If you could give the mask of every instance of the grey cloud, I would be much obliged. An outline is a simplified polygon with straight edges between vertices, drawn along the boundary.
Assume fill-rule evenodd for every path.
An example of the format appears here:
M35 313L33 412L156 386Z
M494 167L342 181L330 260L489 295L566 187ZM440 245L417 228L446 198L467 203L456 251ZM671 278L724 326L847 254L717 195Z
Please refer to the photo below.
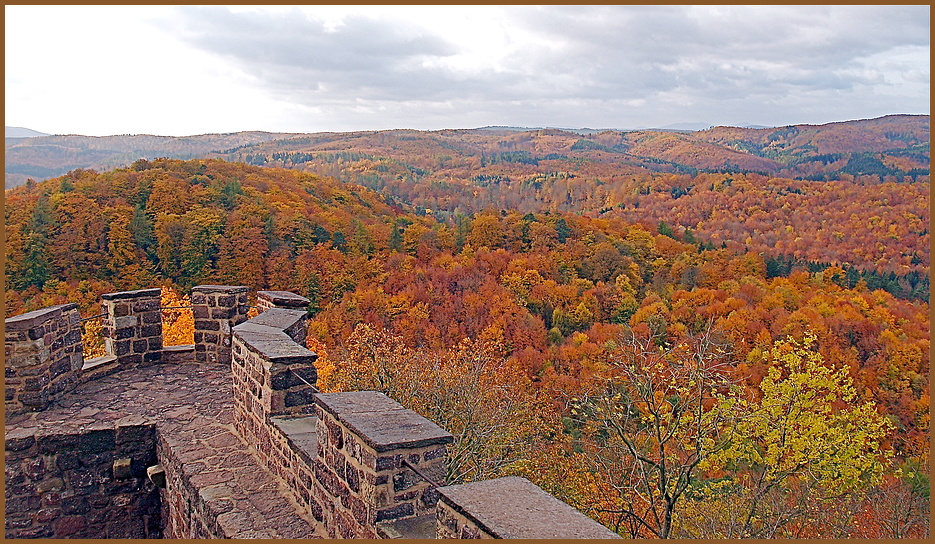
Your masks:
M286 14L233 13L222 7L180 8L177 35L194 46L233 59L241 68L259 78L270 92L287 100L317 106L336 112L364 104L381 105L387 116L439 118L456 110L464 120L490 117L492 125L540 117L538 122L518 121L527 124L559 124L558 119L582 119L581 123L597 126L644 124L650 108L660 120L657 124L705 119L720 123L743 120L766 123L806 122L800 118L778 120L781 111L785 116L819 112L870 111L901 104L896 98L858 90L881 87L899 63L870 60L894 50L929 47L929 8L925 6L520 6L502 8L515 29L547 39L551 47L525 46L513 52L502 69L469 74L456 72L425 61L443 60L459 53L459 45L434 31L405 21L350 17L333 32L298 11ZM928 77L928 64L906 74L914 80ZM642 112L626 104L637 99L646 102ZM917 99L905 112L922 106Z
M745 73L725 74L723 81L729 88L737 77L754 77L770 69L762 67L764 62L791 63L795 69L789 73L794 79L805 73L812 75L817 86L827 82L823 73L835 66L853 64L860 58L908 44L928 46L929 25L928 8L924 6L885 7L875 6L856 6L690 7L667 6L645 8L623 7L568 7L549 9L517 8L516 22L534 32L541 32L573 44L572 53L564 59L564 69L592 73L600 70L612 80L617 72L647 70L652 74L652 67L678 67L681 76L689 81L704 82L705 76L724 63L745 67ZM783 78L783 73L773 73L769 79ZM611 54L617 57L615 62L605 61ZM806 84L808 77L797 82Z
M386 24L363 17L351 17L338 29L329 33L322 23L310 20L297 10L286 14L260 13L233 13L221 7L187 7L178 9L183 26L180 37L199 48L234 59L243 69L283 92L304 94L325 88L334 93L358 93L400 98L429 98L446 75L418 67L422 58L446 57L456 52L455 47L440 37L432 35L421 29L399 23Z

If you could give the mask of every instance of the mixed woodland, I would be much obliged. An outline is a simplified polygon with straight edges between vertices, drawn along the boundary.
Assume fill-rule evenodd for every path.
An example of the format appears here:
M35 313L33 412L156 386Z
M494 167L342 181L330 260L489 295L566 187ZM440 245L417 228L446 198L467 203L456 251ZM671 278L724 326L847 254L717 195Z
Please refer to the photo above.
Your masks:
M100 293L162 286L164 307L186 306L189 289L197 284L228 284L296 292L309 299L309 347L319 354L319 388L328 391L378 389L436 422L457 437L449 455L449 483L516 474L525 477L626 537L924 537L929 535L929 238L928 115L922 134L917 117L788 129L714 129L689 134L540 131L465 131L328 134L243 145L212 159L141 159L115 170L80 169L5 191L5 315L76 301L85 317L98 314ZM166 310L166 344L190 343L192 322L183 310ZM89 320L85 347L100 349Z

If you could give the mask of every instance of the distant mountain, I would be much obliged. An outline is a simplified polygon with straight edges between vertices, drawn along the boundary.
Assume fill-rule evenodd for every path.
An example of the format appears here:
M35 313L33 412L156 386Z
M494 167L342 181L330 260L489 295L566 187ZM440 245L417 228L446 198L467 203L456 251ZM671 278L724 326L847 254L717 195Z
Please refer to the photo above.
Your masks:
M7 138L5 148L5 187L9 188L24 184L30 178L38 181L61 175L78 168L102 170L126 166L139 159L168 158L188 159L203 156L212 152L220 152L247 145L294 136L290 133L239 132L237 133L213 134L179 137L144 135L128 135L97 137L73 135L44 135L26 138ZM7 127L8 135L12 127Z
M923 174L928 175L930 160L930 115L891 115L873 119L839 122L820 125L793 125L784 127L762 128L715 127L694 133L693 137L710 144L726 147L751 156L774 161L777 165L776 170L786 176L810 179L825 179L842 174L888 176Z
M35 137L48 136L48 134L36 131L31 129L20 127L15 127L5 126L5 138L31 138Z
M564 172L576 172L608 179L645 172L695 173L701 171L749 171L786 177L820 180L841 176L916 177L929 174L930 115L893 115L875 119L767 128L713 127L702 130L687 130L698 123L672 125L659 129L632 130L533 128L502 126L437 131L399 130L307 134L248 132L181 137L147 136L48 136L6 140L6 187L16 186L31 178L39 180L57 176L77 168L106 169L128 165L139 158L219 158L259 165L293 168L353 181L375 188L408 179L437 180L442 184L457 180L467 186L488 179L521 179Z
M711 128L714 124L703 122L690 122L688 123L679 123L667 125L662 127L658 127L658 130L689 131L696 131Z

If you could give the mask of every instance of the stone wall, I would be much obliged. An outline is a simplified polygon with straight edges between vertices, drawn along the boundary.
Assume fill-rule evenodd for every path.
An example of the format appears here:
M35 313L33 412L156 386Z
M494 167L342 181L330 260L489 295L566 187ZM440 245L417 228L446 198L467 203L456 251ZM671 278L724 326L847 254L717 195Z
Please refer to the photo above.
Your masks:
M257 291L257 307L260 313L271 308L277 308L307 311L310 300L295 293L285 291Z
M157 447L157 454L165 481L165 487L159 491L161 515L163 523L163 537L169 539L218 539L229 538L219 526L217 516L224 513L224 509L210 508L212 496L202 497L198 486L193 484L183 468L185 463L180 459L178 449L169 446L164 438L160 438Z
M258 439L262 451L268 451L269 417L279 415L294 415L312 412L312 394L316 392L317 372L314 366L317 355L295 342L285 331L304 331L305 313L291 310L270 309L254 319L233 328L233 358L232 367L235 410L235 426L244 436Z
M146 366L160 362L162 354L162 333L161 288L102 294L103 327L106 354L116 356L118 366L123 367L129 365Z
M6 538L161 538L158 493L146 476L146 467L155 462L155 427L138 421L126 421L114 426L92 426L79 434L44 434L38 429L15 429L5 435L6 505Z
M409 467L414 466L430 479L441 482L445 479L447 446L454 438L435 424L378 392L362 391L358 392L316 394L318 452L314 464L316 485L315 492L320 494L319 503L323 505L324 524L331 538L377 538L376 523L412 518L434 513L438 496L433 486Z
M72 390L79 380L83 363L81 340L80 318L76 304L66 304L26 313L5 320L5 408L7 416L32 411L42 411L62 393Z
M238 286L199 285L192 289L191 300L193 309L195 354L197 362L220 363L229 364L231 360L232 328L246 320L249 309L247 301L247 286Z
M485 538L576 539L621 538L617 534L591 519L569 505L557 499L526 479L518 477L500 478L438 488L439 499L436 514L436 538L443 539Z
M227 420L219 430L198 429L217 450L212 453L180 436L164 436L147 422L126 421L44 435L43 426L13 429L6 434L7 537L166 538L305 538L312 534L340 538L408 537L413 538L613 538L617 535L522 478L506 478L445 487L447 448L454 438L440 427L378 392L318 393L315 354L305 348L307 299L283 292L261 292L262 313L247 322L246 286L197 286L192 293L196 330L194 355L203 371L230 363L232 408L213 417ZM7 412L20 419L33 416L24 410L43 410L82 379L80 320L74 303L18 316L6 321ZM106 376L105 363L119 369L184 359L191 346L172 351L162 348L159 288L103 295L108 361L85 362L85 378ZM236 471L255 456L270 484ZM231 487L235 472L245 485L264 485L262 510L253 501L253 487ZM159 492L145 473L159 460L166 488ZM269 517L285 509L293 514ZM54 421L72 421L64 414Z

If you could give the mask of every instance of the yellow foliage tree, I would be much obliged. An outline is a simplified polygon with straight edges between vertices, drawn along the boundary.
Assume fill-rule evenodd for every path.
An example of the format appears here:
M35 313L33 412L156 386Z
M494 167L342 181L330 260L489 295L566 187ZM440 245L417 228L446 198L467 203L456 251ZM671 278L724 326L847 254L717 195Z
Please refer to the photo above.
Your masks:
M189 345L194 343L194 322L192 308L178 308L191 305L190 299L187 295L182 295L169 286L163 286L161 293L161 304L163 308L173 308L162 311L163 317L163 346Z
M872 402L860 402L846 367L832 369L814 348L817 339L809 332L800 343L790 338L775 342L766 355L769 367L760 387L763 396L759 401L741 400L737 403L738 418L730 446L705 459L702 468L715 470L732 467L730 476L703 485L696 489L698 502L680 512L681 537L758 538L812 536L821 529L812 522L846 506L845 498L879 483L885 468L883 460L889 452L883 452L880 443L893 428ZM850 511L839 514L846 517Z

